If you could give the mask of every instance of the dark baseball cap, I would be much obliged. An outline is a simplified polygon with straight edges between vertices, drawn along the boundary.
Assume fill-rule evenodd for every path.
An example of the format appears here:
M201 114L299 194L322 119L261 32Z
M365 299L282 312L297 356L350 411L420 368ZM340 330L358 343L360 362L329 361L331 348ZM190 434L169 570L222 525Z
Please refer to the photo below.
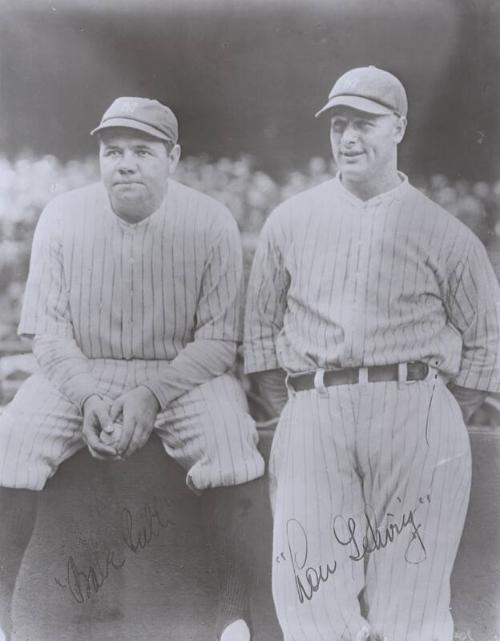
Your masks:
M402 117L406 117L408 109L408 103L405 90L401 82L391 73L373 66L350 69L336 81L331 90L327 102L323 108L314 115L317 117L337 106L347 106L367 113L378 114L395 114Z
M178 139L178 123L176 117L170 108L155 100L138 97L121 97L114 100L105 112L98 127L91 131L91 136L109 128L121 127L133 129L146 133L156 138L176 144Z

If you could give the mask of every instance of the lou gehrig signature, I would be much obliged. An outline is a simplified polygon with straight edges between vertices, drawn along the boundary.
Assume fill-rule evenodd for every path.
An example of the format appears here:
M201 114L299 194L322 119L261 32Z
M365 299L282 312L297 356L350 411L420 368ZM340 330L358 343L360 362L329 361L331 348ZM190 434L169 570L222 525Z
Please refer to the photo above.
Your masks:
M413 509L402 513L397 519L392 512L387 512L382 526L378 524L376 518L367 510L361 520L337 515L332 518L332 535L335 542L341 546L353 562L360 562L370 555L392 544L401 537L407 536L408 541L403 555L408 564L420 564L428 557L421 532L421 523L417 523L415 514L419 506L431 502L430 493L423 497L419 497L417 506ZM308 564L310 549L309 539L305 527L296 519L292 518L286 522L286 539L295 585L300 603L311 600L320 587L334 575L337 569L337 560L333 559L316 565ZM276 563L287 561L287 556L283 552L276 557ZM397 501L401 504L401 499L397 497Z
M86 546L89 547L92 563L84 568L79 567L73 556L69 556L66 565L66 574L65 581L55 578L56 584L60 587L68 590L73 600L77 603L82 604L101 589L108 578L112 570L120 570L125 566L127 558L121 551L95 542L89 543L85 541ZM139 512L141 516L140 520L135 519L128 508L123 508L121 515L121 540L127 549L133 553L138 554L152 543L162 532L175 525L159 507L157 498L154 496L152 503L145 503Z

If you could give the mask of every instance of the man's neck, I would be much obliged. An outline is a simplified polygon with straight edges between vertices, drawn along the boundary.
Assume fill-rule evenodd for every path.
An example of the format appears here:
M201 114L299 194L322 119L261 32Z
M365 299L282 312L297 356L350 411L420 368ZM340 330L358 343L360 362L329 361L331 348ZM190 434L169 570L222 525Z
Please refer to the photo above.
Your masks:
M372 180L365 180L361 182L351 181L348 179L344 179L340 174L340 179L344 187L355 196L361 200L366 201L374 197L392 190L401 184L401 178L396 169L394 172L382 177L377 177Z
M137 224L149 218L159 210L164 204L166 196L166 191L164 198L159 202L145 203L140 201L136 202L123 203L115 203L109 195L111 208L116 216L128 224Z

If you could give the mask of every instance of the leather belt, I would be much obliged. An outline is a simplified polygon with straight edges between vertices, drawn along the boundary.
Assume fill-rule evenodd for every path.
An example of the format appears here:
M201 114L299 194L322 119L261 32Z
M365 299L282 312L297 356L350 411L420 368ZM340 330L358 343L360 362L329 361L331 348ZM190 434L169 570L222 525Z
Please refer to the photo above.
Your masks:
M361 368L347 368L335 370L324 370L323 379L323 386L328 387L336 385L341 385L358 384L360 381L360 372L364 370L367 374L367 378L368 382L387 382L400 380L400 367L397 363L392 365L376 366ZM289 375L287 378L288 383L295 392L310 390L316 388L315 379L317 371L303 374L293 375ZM406 363L406 376L405 381L419 381L423 380L428 376L429 370L429 366L425 363L418 361Z

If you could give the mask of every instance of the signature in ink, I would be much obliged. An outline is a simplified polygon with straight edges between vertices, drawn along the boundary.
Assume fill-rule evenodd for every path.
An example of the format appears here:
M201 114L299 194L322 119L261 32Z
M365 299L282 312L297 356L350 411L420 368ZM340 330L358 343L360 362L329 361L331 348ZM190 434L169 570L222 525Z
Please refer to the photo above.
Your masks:
M65 581L55 578L56 585L64 589L68 589L73 600L77 603L82 604L91 598L93 594L97 594L108 578L112 570L120 570L125 566L127 558L112 547L102 545L95 541L91 544L85 542L90 549L91 559L90 565L80 568L73 555L69 556L66 565L66 574ZM164 530L175 525L173 521L161 514L156 496L151 504L147 503L141 508L142 517L139 521L133 517L132 513L126 506L122 511L122 540L126 547L135 554L146 548Z
M300 603L304 603L304 599L310 601L319 589L322 583L326 583L335 573L338 563L334 560L328 563L319 564L315 567L312 565L306 566L308 558L309 548L308 538L305 530L301 523L296 519L289 519L286 526L287 542L291 561L295 584Z
M364 515L365 522L360 525L352 516L346 520L341 514L333 518L333 533L336 540L341 546L351 546L352 553L348 557L354 561L361 561L368 555L374 552L385 548L406 532L410 534L404 557L409 564L418 564L426 560L427 556L426 548L420 531L423 524L415 522L415 513L418 508L402 513L401 517L394 521L395 515L388 511L386 515L387 522L383 525L379 525L375 516L370 516L367 510ZM424 498L430 503L430 494ZM421 497L418 502L423 503L425 499Z
M66 583L56 578L55 579L56 584L62 588L68 589L73 600L77 603L82 604L91 598L92 594L99 592L109 575L111 570L119 570L125 565L126 559L119 557L116 551L108 547L99 550L98 545L91 550L92 562L88 567L83 570L78 566L73 556L69 556L66 565Z
M412 564L418 564L426 560L427 554L421 531L422 523L416 521L415 514L420 506L431 501L430 493L423 497L419 497L417 506L413 509L402 513L397 519L392 512L387 512L384 526L379 525L376 518L365 511L363 523L359 523L355 518L338 515L332 518L332 531L334 539L343 547L350 547L349 558L353 561L361 561L374 552L385 548L405 533L409 535L409 540L404 553L405 562ZM276 563L286 562L290 558L294 581L300 603L311 600L318 591L337 571L337 561L333 559L318 564L310 563L309 558L311 551L307 532L299 520L292 518L286 522L286 538L289 556L282 552L275 556ZM401 498L397 497L397 502L402 503Z
M122 539L125 544L132 552L136 554L148 546L155 537L158 537L162 529L166 529L174 525L174 522L167 518L162 516L158 508L156 496L153 501L153 505L146 503L143 508L144 516L142 523L137 524L128 508L122 509Z

